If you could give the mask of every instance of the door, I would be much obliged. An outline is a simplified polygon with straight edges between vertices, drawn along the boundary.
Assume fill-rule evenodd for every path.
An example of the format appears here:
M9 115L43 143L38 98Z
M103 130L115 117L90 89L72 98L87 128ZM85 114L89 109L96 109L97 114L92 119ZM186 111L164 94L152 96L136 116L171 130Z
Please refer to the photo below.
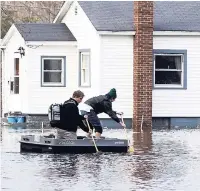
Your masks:
M14 57L13 62L11 66L10 78L9 85L10 92L9 101L9 111L21 111L21 107L20 92L20 59L19 54L14 54Z

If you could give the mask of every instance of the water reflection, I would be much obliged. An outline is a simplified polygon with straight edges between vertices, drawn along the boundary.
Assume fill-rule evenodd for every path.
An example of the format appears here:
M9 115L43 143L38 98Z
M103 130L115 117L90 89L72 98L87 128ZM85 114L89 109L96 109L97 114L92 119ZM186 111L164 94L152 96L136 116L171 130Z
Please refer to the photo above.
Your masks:
M142 180L143 181L147 181L152 179L153 178L154 162L150 160L144 160L146 154L149 158L149 154L152 150L152 131L148 130L144 130L146 131L138 132L133 132L133 138L134 154L136 154L137 155L134 161L134 162L131 163L131 168L135 170L128 169L131 171L131 176L136 183L136 184L140 184ZM140 156L143 155L143 157ZM134 179L136 178L137 180Z
M0 127L0 142L2 142L2 136L3 138L2 133L3 135L2 131L1 124Z
M50 167L46 169L43 169L43 173L50 179L53 177L57 176L59 178L69 178L69 179L74 177L77 176L78 166L78 161L79 163L78 156L76 155L71 155L67 156L63 155L51 155L51 158L48 158L48 162L50 165Z
M133 144L135 152L136 153L145 152L149 152L152 148L152 131L150 130L144 130L146 131L138 132L133 132Z

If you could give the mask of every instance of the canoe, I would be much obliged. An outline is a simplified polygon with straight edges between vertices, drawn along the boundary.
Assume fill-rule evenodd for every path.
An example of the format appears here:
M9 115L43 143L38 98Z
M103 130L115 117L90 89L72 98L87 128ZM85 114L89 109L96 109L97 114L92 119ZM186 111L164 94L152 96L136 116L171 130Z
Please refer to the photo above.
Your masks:
M27 135L23 135L21 136L20 145L20 152L44 153L60 154L63 153L94 153L96 152L93 140L84 136L78 136L77 139L73 140L61 139L57 139L52 136L45 136ZM99 139L95 139L95 142L97 147L99 151L104 152L120 153L129 151L128 150L128 142L126 139L108 138L102 137L104 138Z

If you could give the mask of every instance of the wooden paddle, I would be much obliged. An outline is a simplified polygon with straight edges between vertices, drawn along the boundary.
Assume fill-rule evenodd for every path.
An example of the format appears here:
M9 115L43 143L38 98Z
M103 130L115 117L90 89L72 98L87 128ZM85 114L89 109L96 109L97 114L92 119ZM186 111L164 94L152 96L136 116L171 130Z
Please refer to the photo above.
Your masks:
M127 141L128 139L129 146L128 152L134 152L134 150L133 146L130 145L130 140L128 138L128 135L126 127L124 127L125 134L126 136ZM121 116L121 120L123 124L124 123L125 125L123 118L123 113L116 113Z
M98 152L100 151L98 149L95 141L93 136L92 134L92 139L97 153ZM86 119L87 125L89 129L90 133L92 131L87 118Z

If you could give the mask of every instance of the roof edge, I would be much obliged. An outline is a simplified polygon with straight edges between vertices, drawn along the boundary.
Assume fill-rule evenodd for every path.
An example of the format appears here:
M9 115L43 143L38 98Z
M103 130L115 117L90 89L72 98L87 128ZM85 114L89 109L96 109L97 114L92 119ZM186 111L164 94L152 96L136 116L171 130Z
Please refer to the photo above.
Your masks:
M200 31L155 31L154 30L153 35L158 36L198 36L200 35Z
M53 23L60 23L61 21L67 13L71 6L74 1L65 1L65 2L62 7L53 21Z
M75 46L77 45L77 41L25 41L26 46L30 47L35 46L51 46L58 45L61 46L59 45L67 46L65 45Z
M135 31L98 31L96 32L100 35L135 35Z
M200 34L200 30L199 32L197 31L153 31L153 35L156 36L199 36ZM136 32L134 31L98 31L96 32L100 35L124 35L131 36L129 35L133 36L132 35L134 36Z
M15 30L19 32L16 27L15 24L12 24L10 28L7 32L3 39L1 41L1 46L5 46L12 36L15 31Z

